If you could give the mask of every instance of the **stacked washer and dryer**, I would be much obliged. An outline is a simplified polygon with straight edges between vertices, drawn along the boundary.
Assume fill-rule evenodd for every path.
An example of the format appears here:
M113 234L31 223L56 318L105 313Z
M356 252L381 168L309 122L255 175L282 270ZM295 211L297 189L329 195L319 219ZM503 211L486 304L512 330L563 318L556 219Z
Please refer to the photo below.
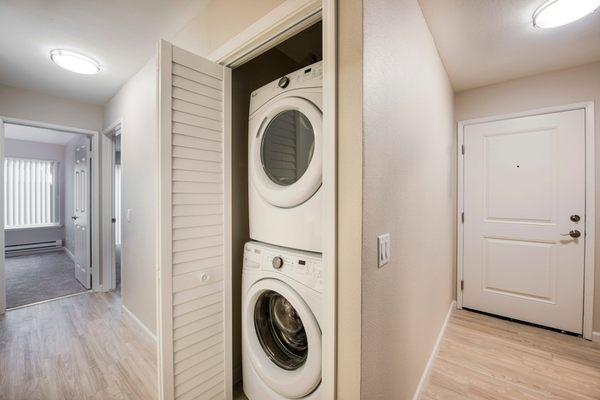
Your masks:
M242 366L244 391L249 400L320 399L321 367L321 309L323 285L321 248L322 213L322 61L287 75L252 92L250 102L248 151L250 236L253 241L245 244L242 277Z

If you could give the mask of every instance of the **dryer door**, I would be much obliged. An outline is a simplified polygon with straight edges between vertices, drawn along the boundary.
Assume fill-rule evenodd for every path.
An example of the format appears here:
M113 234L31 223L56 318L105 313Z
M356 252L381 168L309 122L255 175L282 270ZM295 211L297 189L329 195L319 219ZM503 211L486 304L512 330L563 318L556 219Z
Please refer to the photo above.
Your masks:
M308 200L319 188L322 182L322 114L319 108L309 101L298 97L286 97L275 102L256 119L258 126L250 127L256 136L250 138L249 161L251 168L251 180L263 198L269 203L279 207L294 207Z
M244 337L249 357L256 372L271 389L287 398L302 398L314 391L321 382L321 332L317 321L309 307L291 287L277 279L263 279L254 284L247 293L246 307L243 311Z

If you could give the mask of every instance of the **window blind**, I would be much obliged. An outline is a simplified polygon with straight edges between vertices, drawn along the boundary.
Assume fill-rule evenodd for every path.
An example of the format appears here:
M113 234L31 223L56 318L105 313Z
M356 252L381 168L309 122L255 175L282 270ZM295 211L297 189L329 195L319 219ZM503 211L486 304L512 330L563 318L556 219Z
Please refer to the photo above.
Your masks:
M58 182L59 162L51 160L42 160L15 158L6 157L4 165L4 206L5 228L18 228L52 226L60 224L59 192Z

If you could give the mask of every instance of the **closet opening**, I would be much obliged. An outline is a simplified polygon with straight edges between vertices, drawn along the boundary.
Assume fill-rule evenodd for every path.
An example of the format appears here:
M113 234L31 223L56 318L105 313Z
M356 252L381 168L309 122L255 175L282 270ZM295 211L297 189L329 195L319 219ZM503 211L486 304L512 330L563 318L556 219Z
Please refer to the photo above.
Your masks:
M293 335L294 350L303 354L304 363L316 362L319 372L306 388L295 388L300 392L288 394L301 397L319 390L320 382L321 345L320 334L322 328L313 316L321 314L321 292L313 299L301 299L310 305L305 309L292 298L287 298L283 286L268 304L262 302L262 307L254 307L249 299L256 288L248 274L243 278L244 262L249 260L249 255L268 252L274 259L281 256L284 261L280 270L284 276L292 267L316 275L321 263L322 243L321 232L322 172L320 164L322 154L321 137L327 133L322 130L322 85L323 37L322 22L319 21L256 57L232 70L232 135L231 139L232 207L233 380L238 394L242 392L242 374L247 381L243 385L244 392L251 391L253 396L262 395L255 387L264 385L244 367L252 363L253 353L258 357L269 352L268 344L257 335L253 335L261 310L286 308L288 317L294 318ZM264 187L277 185L285 190L303 188L298 198L268 200L262 209L257 209L252 199L267 198L258 186L257 179L264 179ZM317 279L309 284L297 282L289 276L265 288L265 292L274 293L282 282L296 292L301 292L312 285L311 291L324 291ZM295 217L278 215L277 210L285 210L288 214L297 208ZM271 333L276 337L286 332L286 326ZM261 169L262 178L258 178L251 166ZM289 96L286 101L276 101L284 96ZM314 336L319 336L317 346L313 341ZM313 219L311 227L305 223Z

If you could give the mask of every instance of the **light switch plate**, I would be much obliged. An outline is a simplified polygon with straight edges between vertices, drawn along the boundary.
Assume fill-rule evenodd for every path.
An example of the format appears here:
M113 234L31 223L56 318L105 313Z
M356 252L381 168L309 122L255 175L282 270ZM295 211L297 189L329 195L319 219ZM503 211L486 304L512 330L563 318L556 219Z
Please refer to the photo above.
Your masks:
M384 266L389 263L390 259L390 235L391 234L388 233L378 236L378 267L380 268Z

